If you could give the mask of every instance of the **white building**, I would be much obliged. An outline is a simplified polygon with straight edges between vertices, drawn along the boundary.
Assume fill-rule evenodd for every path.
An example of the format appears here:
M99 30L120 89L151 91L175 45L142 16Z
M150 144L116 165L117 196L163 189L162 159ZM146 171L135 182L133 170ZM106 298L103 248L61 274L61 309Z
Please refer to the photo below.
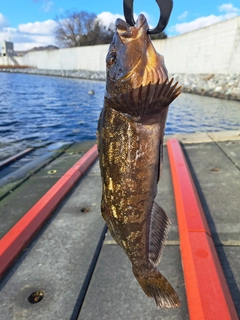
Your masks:
M4 56L12 56L14 52L14 47L13 42L5 41L6 40L2 41L1 48L1 55Z

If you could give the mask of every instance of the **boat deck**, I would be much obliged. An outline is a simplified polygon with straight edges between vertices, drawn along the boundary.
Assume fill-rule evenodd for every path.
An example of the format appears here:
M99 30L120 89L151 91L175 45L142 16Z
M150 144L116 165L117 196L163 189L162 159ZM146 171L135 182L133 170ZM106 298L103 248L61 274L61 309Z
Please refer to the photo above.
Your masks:
M189 316L181 258L179 234L168 154L166 146L164 146L163 172L158 188L156 202L162 206L168 214L172 223L162 259L158 267L161 272L171 283L176 290L181 301L181 307L176 309L158 309L153 299L149 299L143 292L132 273L131 264L124 252L114 241L109 234L100 213L101 187L101 178L97 159L93 164L57 206L40 230L35 233L31 241L7 270L4 270L0 284L0 320L36 319L89 320L97 319L106 320L118 319L137 320L145 319L188 320ZM198 194L214 243L238 316L240 316L240 243L240 131L178 136ZM42 168L37 170L25 179L15 180L14 185L6 184L0 190L0 235L2 239L32 207L83 155L91 146L91 144L76 143L67 147ZM173 137L166 137L166 141Z

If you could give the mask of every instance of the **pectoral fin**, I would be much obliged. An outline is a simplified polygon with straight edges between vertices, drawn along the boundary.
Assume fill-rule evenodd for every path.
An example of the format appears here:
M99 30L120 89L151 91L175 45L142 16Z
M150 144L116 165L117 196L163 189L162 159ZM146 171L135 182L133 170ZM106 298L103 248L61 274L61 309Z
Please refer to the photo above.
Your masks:
M149 235L149 253L148 257L151 262L156 266L160 261L164 245L167 235L170 223L170 221L167 215L163 209L156 203L154 201L153 206L151 212L150 228Z

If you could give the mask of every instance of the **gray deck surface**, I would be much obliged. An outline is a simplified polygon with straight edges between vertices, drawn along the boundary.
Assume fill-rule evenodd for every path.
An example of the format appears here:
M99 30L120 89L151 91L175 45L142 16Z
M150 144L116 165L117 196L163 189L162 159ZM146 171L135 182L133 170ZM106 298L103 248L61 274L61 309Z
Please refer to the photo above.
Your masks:
M132 273L130 263L123 251L108 234L103 242L104 222L100 215L101 181L97 161L59 207L44 227L7 273L0 283L0 320L17 319L35 320L70 319L91 320L98 319L102 320L169 319L188 320L188 314L180 255L178 231L169 165L166 147L164 147L164 156L163 175L159 184L156 200L167 212L171 220L172 224L159 269L172 284L178 293L182 304L179 309L160 309L156 307L154 300L147 297L139 286ZM240 141L211 142L190 144L188 140L183 148L207 218L221 263L239 316L240 316L240 208L240 174L239 170L240 156ZM1 227L6 216L13 217L8 227L0 229L4 233L24 214L24 210L32 206L32 201L36 201L37 195L41 197L44 192L41 186L45 185L47 189L75 162L80 158L77 146L74 153L69 152L58 158L27 181L0 202L0 210ZM44 290L45 296L41 302L34 304L28 302L28 295L37 290ZM47 172L57 168L57 174L52 176ZM81 208L90 207L90 212L82 213ZM31 202L23 208L28 198ZM90 273L94 269L92 279Z
M0 238L2 238L4 234L11 229L14 224L48 191L70 167L77 162L84 152L89 149L93 142L91 143L86 143L76 144L70 147L58 158L38 172L30 177L26 182L22 184L5 198L0 201L0 217L1 221L0 228ZM11 187L11 183L4 187L7 189Z

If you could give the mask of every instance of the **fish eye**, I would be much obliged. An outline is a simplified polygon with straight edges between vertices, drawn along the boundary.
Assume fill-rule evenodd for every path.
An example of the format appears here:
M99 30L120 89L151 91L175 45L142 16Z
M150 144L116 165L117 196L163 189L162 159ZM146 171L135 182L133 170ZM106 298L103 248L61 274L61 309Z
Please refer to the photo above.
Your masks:
M117 52L113 51L109 53L107 59L107 66L109 67L115 62L116 58L116 53Z

